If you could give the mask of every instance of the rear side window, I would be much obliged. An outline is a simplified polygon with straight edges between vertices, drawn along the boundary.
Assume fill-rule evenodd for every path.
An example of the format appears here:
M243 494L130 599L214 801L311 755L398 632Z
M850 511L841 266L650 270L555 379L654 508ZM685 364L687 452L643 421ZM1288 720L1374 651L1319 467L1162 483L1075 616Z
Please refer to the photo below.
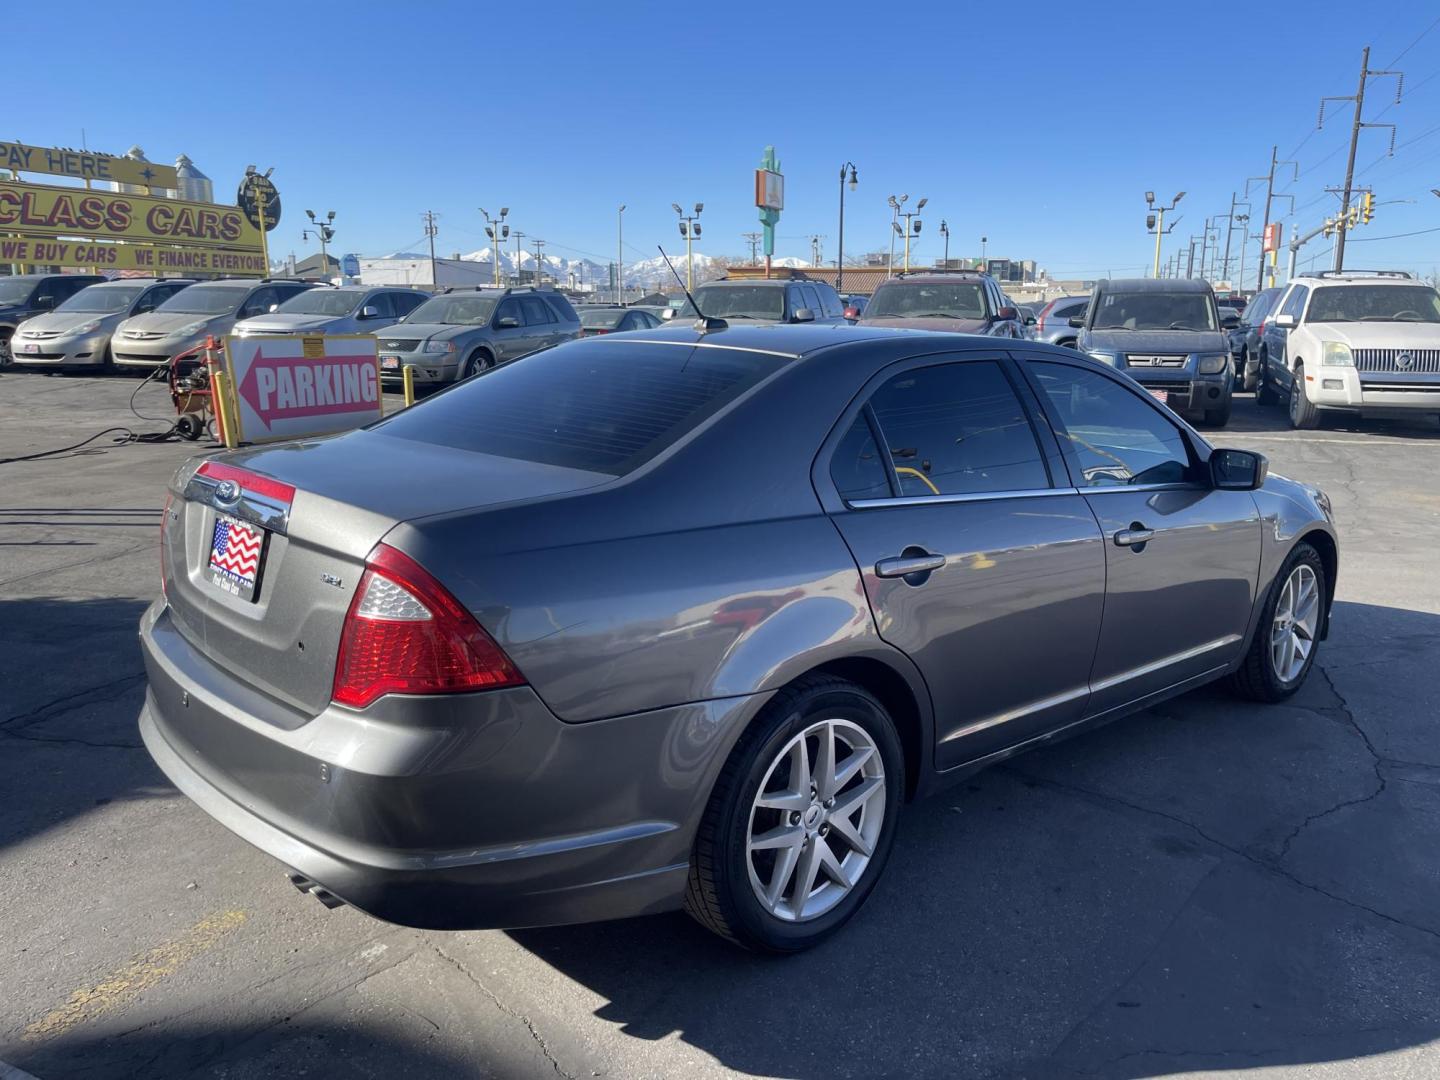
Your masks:
M555 311L560 321L565 322L577 320L578 315L567 298L560 294L551 292L543 294L543 298Z
M893 461L901 495L908 496L966 494L1048 488L1049 478L1031 425L1018 397L996 361L973 361L910 370L894 377L875 393L870 403Z
M557 321L554 312L544 301L537 297L524 297L519 300L524 313L524 323L531 326L550 324Z
M783 365L783 358L721 349L624 344L603 339L565 344L491 371L377 425L376 429L392 436L503 457L616 475L627 473L664 450Z
M888 469L875 442L866 416L861 414L835 449L831 464L831 476L841 497L851 501L892 497Z

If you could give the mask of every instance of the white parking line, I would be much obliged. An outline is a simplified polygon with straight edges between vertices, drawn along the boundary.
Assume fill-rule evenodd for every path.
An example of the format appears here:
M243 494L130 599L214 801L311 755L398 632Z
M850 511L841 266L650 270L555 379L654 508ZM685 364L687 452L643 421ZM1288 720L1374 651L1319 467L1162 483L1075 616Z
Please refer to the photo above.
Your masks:
M31 1074L0 1060L0 1080L39 1080Z

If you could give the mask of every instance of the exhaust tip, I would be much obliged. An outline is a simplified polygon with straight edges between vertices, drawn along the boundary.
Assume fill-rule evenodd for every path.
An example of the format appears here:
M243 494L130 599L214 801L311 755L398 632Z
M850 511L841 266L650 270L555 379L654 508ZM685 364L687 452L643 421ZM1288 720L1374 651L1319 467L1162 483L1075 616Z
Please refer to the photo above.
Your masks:
M343 900L313 880L295 871L287 871L286 878L299 892L310 894L328 909L332 910L346 904Z

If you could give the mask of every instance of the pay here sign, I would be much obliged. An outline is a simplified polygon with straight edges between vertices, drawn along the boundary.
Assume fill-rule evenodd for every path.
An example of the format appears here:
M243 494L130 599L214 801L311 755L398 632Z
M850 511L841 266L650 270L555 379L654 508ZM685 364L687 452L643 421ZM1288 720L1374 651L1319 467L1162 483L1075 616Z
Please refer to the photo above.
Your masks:
M239 439L248 442L266 442L336 432L360 426L382 417L382 403L376 340L370 335L300 336L264 336L226 338L227 367L235 390Z

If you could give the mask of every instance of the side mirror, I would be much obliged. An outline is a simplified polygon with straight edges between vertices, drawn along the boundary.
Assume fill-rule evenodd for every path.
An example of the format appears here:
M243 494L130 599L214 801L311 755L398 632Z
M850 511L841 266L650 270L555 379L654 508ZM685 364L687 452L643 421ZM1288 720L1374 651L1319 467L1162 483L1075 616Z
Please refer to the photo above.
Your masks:
M518 319L512 316L505 316L497 319L496 326L499 329L507 329L518 328L520 324Z
M1296 324L1295 316L1290 314L1282 314L1276 316L1273 321L1274 325L1281 328L1293 328Z
M361 309L360 316L361 319L371 319L379 317L378 307L371 305L366 305Z
M1227 329L1231 329L1238 328L1240 324L1240 318L1234 315L1224 317L1221 321L1222 328Z
M847 306L844 310L843 317L849 320L858 320L860 316L858 308L851 306Z
M998 319L1003 320L1014 320L1019 318L1019 313L1017 308L1008 305L1000 307L996 314Z
M1027 315L1024 318L1023 322L1025 326L1032 326L1037 324L1037 318L1033 315Z
M278 309L279 305L278 303L271 303L267 309L267 313L273 313Z
M677 314L677 309L673 307L668 307L661 312L660 317L662 321L669 321L675 318Z
M1083 328L1085 324L1085 318L1084 314L1079 316L1072 316L1068 318L1067 322L1070 327L1075 328Z
M55 305L55 299L53 295L43 295L37 297L34 302L35 308L46 310L52 309Z
M811 322L815 320L815 313L813 309L805 307L794 310L791 321L796 323Z
M1254 490L1260 488L1268 475L1268 459L1262 454L1246 450L1218 449L1213 451L1209 460L1213 486L1221 490Z

